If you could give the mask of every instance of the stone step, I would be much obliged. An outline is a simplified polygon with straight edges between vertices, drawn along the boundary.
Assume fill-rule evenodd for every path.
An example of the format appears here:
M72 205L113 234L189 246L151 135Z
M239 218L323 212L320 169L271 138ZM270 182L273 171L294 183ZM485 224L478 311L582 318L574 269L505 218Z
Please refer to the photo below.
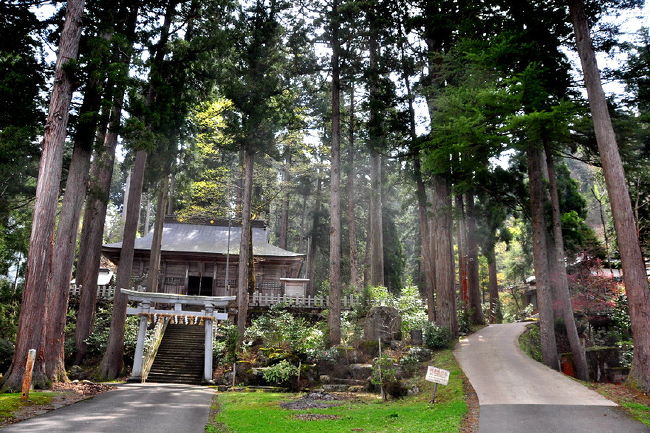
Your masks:
M187 325L177 325L171 324L167 327L148 376L147 381L154 382L200 384L203 378L204 352L204 344L205 332L203 327Z

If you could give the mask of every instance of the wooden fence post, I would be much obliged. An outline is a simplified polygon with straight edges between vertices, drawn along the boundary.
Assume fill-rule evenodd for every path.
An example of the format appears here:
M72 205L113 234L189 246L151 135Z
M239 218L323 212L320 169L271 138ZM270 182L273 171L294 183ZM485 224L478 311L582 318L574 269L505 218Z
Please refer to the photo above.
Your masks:
M27 357L25 371L23 376L21 400L26 401L29 397L29 393L31 386L33 368L35 359L36 351L35 349L29 349Z

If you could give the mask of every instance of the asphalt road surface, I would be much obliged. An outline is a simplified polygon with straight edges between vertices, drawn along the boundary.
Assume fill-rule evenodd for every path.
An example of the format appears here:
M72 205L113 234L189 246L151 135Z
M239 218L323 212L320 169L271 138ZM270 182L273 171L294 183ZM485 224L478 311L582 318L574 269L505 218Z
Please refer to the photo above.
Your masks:
M479 433L650 433L650 428L628 417L611 401L562 374L531 359L519 349L517 338L525 329L526 323L490 325L462 340L455 349L455 355L478 395L480 408Z
M118 389L101 394L93 398L0 429L1 433L34 433L38 432L59 433L157 433L175 432L180 433L203 433L207 422L214 393L213 389L198 386L169 384L155 384L132 384L120 385Z

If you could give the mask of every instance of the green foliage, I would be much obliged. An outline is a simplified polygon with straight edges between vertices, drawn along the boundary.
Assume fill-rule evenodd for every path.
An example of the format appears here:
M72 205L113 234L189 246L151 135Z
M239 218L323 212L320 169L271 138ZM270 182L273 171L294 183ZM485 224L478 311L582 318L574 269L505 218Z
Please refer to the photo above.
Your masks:
M251 324L246 330L244 337L248 345L258 343L265 347L293 353L304 358L315 357L324 347L324 333L318 325L311 325L303 318L297 317L275 305L268 313L264 314L253 320Z
M283 360L278 363L266 368L262 369L262 376L266 382L272 385L285 385L293 378L298 376L298 367L293 365L288 360Z
M239 336L237 327L233 324L229 323L223 323L219 322L216 329L215 340L213 344L213 355L217 364L224 363L229 364L237 361L238 337Z
M370 380L372 384L380 386L384 398L385 400L390 389L395 389L399 388L399 380L397 376L397 371L394 360L390 357L384 354L374 359L372 366L372 372Z
M427 321L426 307L420 295L419 290L416 285L406 285L400 292L399 296L394 296L386 287L380 286L370 286L364 289L364 298L363 303L366 304L366 308L373 305L380 305L392 307L398 310L402 320L401 329L403 335L407 335L412 329L420 329Z
M91 364L103 356L106 349L110 332L110 327L112 308L112 304L100 305L96 314L94 327L93 331L86 340L87 346L87 358ZM128 316L125 323L124 340L124 365L129 368L132 364L137 340L137 336L139 325L139 317L135 316ZM153 335L152 330L148 330L145 341L145 346L150 345Z
M472 308L467 308L463 309L456 310L457 318L458 329L460 333L468 334L471 330L472 318Z
M538 324L531 324L526 326L526 330L520 335L519 340L519 345L522 351L538 362L542 362L541 342L540 329Z
M412 375L418 372L421 363L430 359L433 351L423 347L412 347L400 358L399 363L402 370L409 375Z
M426 347L432 350L436 350L448 348L452 341L450 329L440 326L430 322L426 322L423 328L423 340Z

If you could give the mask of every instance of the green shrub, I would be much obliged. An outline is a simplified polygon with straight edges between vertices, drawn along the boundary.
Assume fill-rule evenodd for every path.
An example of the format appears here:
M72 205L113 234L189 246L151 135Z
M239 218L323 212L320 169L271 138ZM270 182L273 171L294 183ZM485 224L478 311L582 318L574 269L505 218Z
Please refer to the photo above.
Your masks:
M418 362L423 362L431 359L432 354L431 350L423 347L415 346L409 348L406 354L407 355L414 358L418 360Z
M440 326L427 321L423 329L423 340L424 344L428 349L437 350L447 348L450 346L452 339L450 329Z
M427 320L426 306L420 295L418 287L413 285L406 285L401 291L399 296L392 295L385 286L367 287L364 292L363 303L367 305L364 307L366 312L371 307L377 305L388 306L397 309L402 320L401 325L401 331L403 335L407 335L412 329L420 329Z
M215 339L213 343L213 355L214 359L217 364L225 363L229 364L237 361L238 339L238 335L239 335L237 326L231 323L219 323L216 325Z
M6 372L10 366L12 361L13 356L15 347L13 342L9 340L4 338L0 338L0 372Z
M294 353L304 358L315 358L324 347L324 333L318 325L310 325L304 318L296 317L290 313L279 308L275 307L267 313L253 320L251 324L246 330L244 337L249 346L256 341L265 347L272 348Z
M471 309L461 309L457 310L457 319L458 329L459 333L466 334L470 333L471 329Z
M542 362L541 341L540 330L538 324L531 324L526 326L526 330L520 335L519 340L519 344L522 351L537 361Z
M287 385L291 379L298 376L298 367L285 360L283 360L272 366L263 369L262 374L263 377L266 382L272 385Z
M22 295L22 291L20 287L15 291L12 284L10 281L0 278L0 338L15 342L19 314Z
M401 368L405 375L410 376L414 375L419 369L420 362L417 356L407 353L400 359L399 363Z
M395 385L400 383L397 377L397 371L395 367L393 359L384 354L382 356L375 358L373 362L372 373L370 380L372 384L380 386L382 396L386 399L388 389L389 390L396 390L401 387Z

